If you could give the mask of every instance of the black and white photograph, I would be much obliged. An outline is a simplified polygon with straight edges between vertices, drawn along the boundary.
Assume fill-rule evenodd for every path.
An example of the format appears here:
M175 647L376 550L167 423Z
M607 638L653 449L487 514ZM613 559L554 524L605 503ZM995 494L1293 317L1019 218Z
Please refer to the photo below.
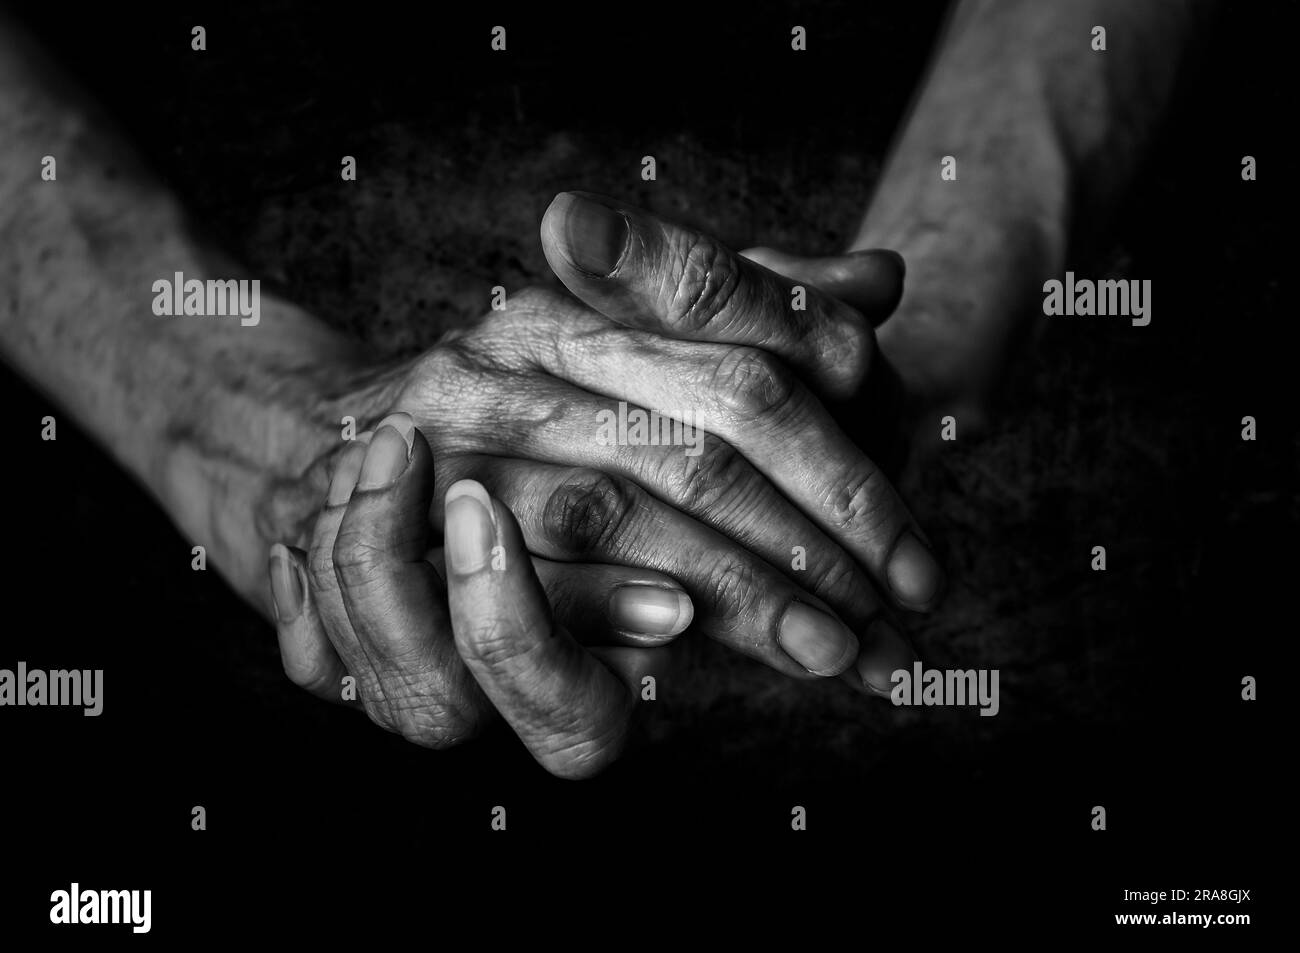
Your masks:
M462 944L656 942L777 943L778 924L813 949L851 943L1063 945L1078 941L1241 950L1283 934L1294 797L1288 716L1300 498L1294 334L1294 31L1286 4L1224 0L707 0L643 4L193 2L55 3L0 4L0 408L7 423L0 672L1 947L14 950L248 942Z

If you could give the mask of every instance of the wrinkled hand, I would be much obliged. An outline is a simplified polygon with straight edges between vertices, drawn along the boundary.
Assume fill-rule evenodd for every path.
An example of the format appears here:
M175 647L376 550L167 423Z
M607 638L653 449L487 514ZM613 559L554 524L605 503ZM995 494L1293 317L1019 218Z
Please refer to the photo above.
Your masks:
M427 516L434 494L433 458L427 443L407 414L394 414L349 447L339 459L307 553L277 545L271 554L270 573L283 666L293 682L324 698L362 707L374 722L418 744L442 749L475 735L496 708L546 770L564 777L586 777L610 763L622 748L642 677L663 664L662 649L645 646L668 639L609 638L631 644L586 650L556 622L512 514L474 481L455 482L446 493L446 583L426 555L431 536ZM679 612L677 592L666 588L660 609ZM346 692L346 676L355 678L355 693Z
M630 378L626 388L641 406L670 407L685 403L702 409L712 431L760 471L818 532L807 553L823 553L826 543L851 556L900 607L930 609L941 595L943 576L914 521L878 464L835 421L826 404L857 408L859 415L888 422L896 410L897 381L881 360L871 324L887 315L901 296L902 262L892 253L867 253L854 262L854 307L809 282L807 287L733 252L712 237L603 197L565 192L553 202L543 221L543 245L553 270L577 297L612 320L641 331L660 373ZM810 564L806 583L830 602L857 631L871 630L857 669L870 685L887 688L892 665L910 663L910 651L882 618L883 604L858 570L836 561L830 578ZM808 527L789 520L773 526L786 547L803 542ZM848 598L832 584L846 579L852 583ZM578 375L579 383L599 387L593 375ZM771 548L765 554L776 566L782 563Z
M859 664L848 681L863 691L862 666L870 665L878 688L879 672L912 652L883 619L881 601L855 558L788 497L792 478L808 484L807 494L831 494L821 514L859 539L872 540L878 570L897 527L878 523L874 499L892 492L869 464L853 470L850 484L830 485L817 472L824 466L863 459L812 401L806 425L764 408L763 364L752 361L744 348L681 341L623 327L557 293L529 291L514 296L505 311L496 312L385 377L382 404L409 412L431 441L440 492L460 478L478 479L517 516L529 551L547 561L540 573L553 603L570 629L607 628L605 605L617 567L633 567L678 581L691 599L697 629L793 677L835 676ZM619 398L652 408L693 404L733 433L707 436L697 457L680 446L626 446L599 440L601 413L617 407ZM682 621L655 611L616 627L651 634L676 633ZM755 457L737 447L755 438L787 444L780 454ZM923 547L899 547L898 561L934 564ZM374 384L357 387L358 420L376 419L364 409ZM793 546L806 548L806 569L791 569ZM303 486L318 494L319 474ZM440 506L430 516L441 529ZM335 467L327 456L317 469Z
M410 363L352 390L360 420L374 404L407 410L428 436L437 465L438 497L454 481L474 477L513 512L560 622L587 643L649 644L680 633L693 616L699 630L796 678L843 675L858 690L888 693L890 673L916 656L894 627L870 576L900 605L926 609L938 595L941 573L881 470L837 427L818 399L784 367L787 360L807 374L826 363L831 369L813 377L820 391L850 394L870 373L874 354L870 324L862 313L810 288L805 312L789 310L790 282L733 254L709 239L629 210L613 277L592 278L569 264L584 230L566 219L577 199L561 195L543 222L543 241L552 264L568 286L619 321L642 320L650 330L626 326L560 295L530 290ZM399 698L385 718L391 726L414 722L416 739L427 736L420 719L436 721L435 744L464 731L437 706L465 694L451 656L428 660L410 652L373 675L370 696ZM351 447L321 462L332 475L332 503L303 527L297 542L311 551L310 584L322 593L348 589L349 567L369 557L350 550L359 533L330 537L359 448ZM675 445L626 446L598 439L601 418L620 400L666 412L686 406L702 413L710 433L694 457ZM889 256L880 256L881 292L863 307L876 318L897 298L897 268ZM332 615L341 626L350 618L341 595ZM436 535L444 516L436 501L429 515ZM385 680L408 689L381 692ZM319 492L320 475L303 483Z

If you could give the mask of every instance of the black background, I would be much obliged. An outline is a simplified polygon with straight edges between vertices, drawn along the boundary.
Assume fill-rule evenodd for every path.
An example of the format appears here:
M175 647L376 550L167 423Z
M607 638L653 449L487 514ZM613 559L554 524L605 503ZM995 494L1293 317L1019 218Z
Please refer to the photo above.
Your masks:
M1271 735L1291 686L1281 650L1292 638L1296 452L1291 341L1293 250L1281 192L1295 165L1281 147L1289 114L1284 26L1271 5L1228 5L1115 229L1111 250L1156 287L1153 325L1051 332L1012 389L1002 441L1033 432L1027 417L1058 414L1083 434L1070 465L1092 504L1113 502L1103 519L1124 541L1104 583L1070 582L1028 557L1103 518L1061 497L1059 522L1016 534L985 524L972 533L938 515L941 543L958 563L971 550L1018 606L1044 604L1042 644L1009 647L1025 664L1053 671L1025 692L1039 710L1023 727L1006 700L998 729L952 741L916 730L854 757L799 741L812 729L726 704L682 708L671 739L641 748L599 780L576 785L547 778L508 735L433 756L298 692L279 673L272 630L210 573L191 573L189 546L143 493L62 416L55 444L35 436L51 404L7 374L0 383L13 432L4 470L11 515L0 567L10 611L0 643L0 666L104 668L106 714L22 708L2 712L6 865L14 877L6 923L46 921L49 891L68 885L153 888L156 936L238 926L240 896L290 927L383 921L387 905L356 899L414 888L434 908L460 886L502 905L547 894L564 909L696 906L739 884L750 915L810 922L849 916L867 939L891 923L933 930L950 910L980 908L979 931L1011 931L1003 915L1065 912L1053 928L1076 933L1149 908L1119 903L1121 889L1251 887L1257 922L1270 910L1267 871L1279 857L1288 745ZM517 140L554 126L603 142L686 133L703 153L785 155L796 165L856 142L878 162L920 76L942 5L803 4L754 12L739 4L508 10L495 4L423 11L375 2L335 13L278 2L255 9L147 4L82 11L19 11L67 68L83 80L220 240L247 257L257 213L282 195L333 187L349 134L395 123L420 128L422 136ZM1107 445L1085 421L1102 404L1136 418L1146 457ZM284 281L332 322L367 334L365 309L332 306L307 265ZM1052 705L1053 689L1085 679L1127 686L1086 713ZM981 461L1032 494L1022 455L992 453ZM848 889L859 903L783 904L794 892ZM1098 664L1084 672L1050 637L1094 644ZM509 27L508 66L488 51L489 28ZM789 23L809 26L809 54L789 54ZM789 831L791 804L809 807L809 831ZM1240 701L1241 675L1260 678L1260 701ZM1241 155L1259 158L1260 181L1240 182ZM1260 419L1258 443L1239 440L1241 415ZM509 833L488 830L494 804L509 808ZM192 24L207 26L209 52L189 51ZM1109 831L1090 830L1092 805L1107 805ZM209 831L190 831L192 805L207 807ZM719 201L772 202L777 197L741 193ZM827 233L837 234L857 217L852 208Z

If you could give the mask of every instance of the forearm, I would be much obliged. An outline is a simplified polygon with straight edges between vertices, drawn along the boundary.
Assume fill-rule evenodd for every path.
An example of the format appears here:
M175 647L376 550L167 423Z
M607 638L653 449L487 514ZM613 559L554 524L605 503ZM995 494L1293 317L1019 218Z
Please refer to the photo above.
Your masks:
M350 345L299 309L268 295L261 301L261 321L246 327L237 316L157 316L153 309L153 282L182 273L187 278L241 278L236 269L194 239L176 199L147 173L86 101L63 85L24 38L0 28L0 283L0 350L5 360L63 407L151 491L194 544L205 546L213 563L249 598L262 588L250 565L262 537L293 521L293 513L278 512L271 495L276 481L302 475L338 436L340 411L327 400L350 382ZM55 181L42 181L41 159L48 154L58 162Z
M1193 0L1086 0L1049 4L1036 0L970 0L955 6L937 54L892 155L853 247L866 247L873 237L907 227L916 215L919 196L922 214L941 215L955 203L975 203L1002 217L1037 223L1056 258L1060 258L1075 226L1095 227L1124 192L1171 96L1179 68L1210 4ZM956 181L941 180L939 160L946 155L956 159ZM1093 26L1107 29L1107 50L1092 49Z
M1043 281L1062 272L1067 255L1101 226L1128 184L1171 96L1179 65L1204 17L1206 4L1179 0L1043 2L1039 0L973 0L955 6L932 66L893 150L852 248L887 247L901 251L908 265L908 286L898 312L880 330L880 343L926 406L968 411L977 420L1002 378L1008 358L1028 328ZM1093 50L1093 27L1106 28L1107 50Z

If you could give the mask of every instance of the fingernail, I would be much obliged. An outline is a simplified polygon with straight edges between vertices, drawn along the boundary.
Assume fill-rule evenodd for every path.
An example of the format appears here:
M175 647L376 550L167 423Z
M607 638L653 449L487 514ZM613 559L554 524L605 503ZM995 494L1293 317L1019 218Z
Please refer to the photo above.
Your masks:
M453 571L462 574L476 573L488 564L495 541L495 529L491 514L493 507L486 491L477 481L463 480L452 485L447 492L445 503L445 550L447 560Z
M566 249L573 264L588 275L605 278L613 272L622 256L628 237L628 228L625 218L620 213L601 204L571 193L562 193L567 202L563 214L563 232Z
M365 457L365 453L351 446L339 455L327 494L327 505L335 506L344 504L348 502L359 477Z
M889 696L893 688L893 673L899 669L910 670L918 657L911 645L888 620L879 619L867 629L857 663L857 670L865 687L880 695Z
M887 576L890 587L899 600L910 607L927 608L939 593L943 583L943 571L928 549L911 530L906 530L896 545L887 567Z
M662 635L675 635L685 630L693 617L693 603L683 590L646 585L630 584L617 587L611 595L609 613L611 623L617 628L636 633Z
M301 579L294 566L287 550L282 544L276 543L270 549L270 574L272 594L277 620L282 623L296 619L302 610L303 594Z
M382 425L369 443L357 488L365 490L381 488L393 483L405 470L409 462L408 447L402 434L394 426Z
M841 673L858 654L856 637L842 624L825 613L799 602L792 602L780 625L778 639L781 646L793 659L816 675L831 676Z
M403 412L399 412L387 416L376 425L375 429L376 433L385 426L395 428L405 441L408 460L412 452L415 436L415 426L413 418L408 414Z

